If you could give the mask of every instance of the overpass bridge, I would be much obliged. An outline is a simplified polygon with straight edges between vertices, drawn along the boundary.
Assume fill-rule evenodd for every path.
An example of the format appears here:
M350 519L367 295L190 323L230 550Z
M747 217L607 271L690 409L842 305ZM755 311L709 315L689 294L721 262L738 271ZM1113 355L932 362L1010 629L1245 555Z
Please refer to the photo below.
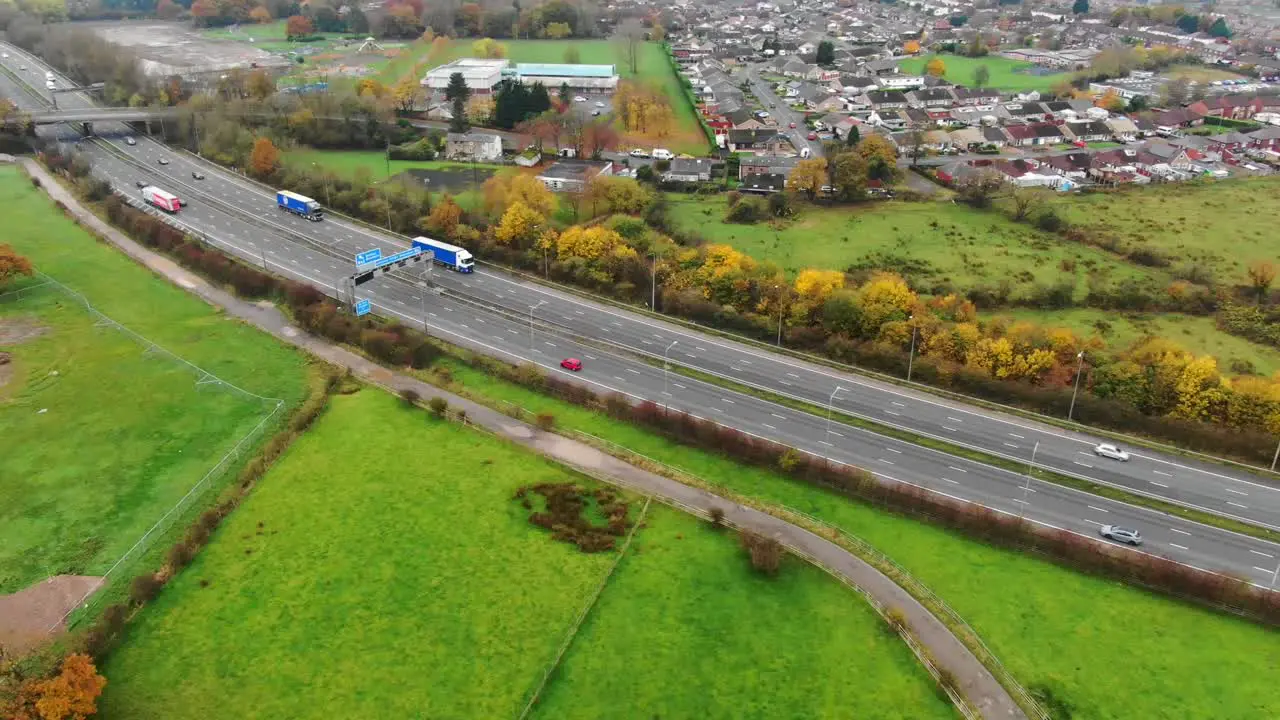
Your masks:
M71 123L114 122L136 122L174 118L182 111L178 108L83 108L35 112L28 115L32 124L39 125Z

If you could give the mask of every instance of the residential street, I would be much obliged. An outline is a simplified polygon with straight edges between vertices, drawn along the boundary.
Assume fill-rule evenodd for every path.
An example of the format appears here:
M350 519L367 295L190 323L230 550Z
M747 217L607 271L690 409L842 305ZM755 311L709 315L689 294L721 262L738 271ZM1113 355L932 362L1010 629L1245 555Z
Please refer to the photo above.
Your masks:
M811 142L807 140L808 129L805 124L803 113L795 112L783 99L778 98L771 85L760 77L758 70L755 66L748 66L746 70L747 76L753 91L764 105L766 110L777 124L779 133L790 139L797 150L808 148L812 157L822 156L822 147L820 142ZM793 130L789 127L793 122L797 125Z

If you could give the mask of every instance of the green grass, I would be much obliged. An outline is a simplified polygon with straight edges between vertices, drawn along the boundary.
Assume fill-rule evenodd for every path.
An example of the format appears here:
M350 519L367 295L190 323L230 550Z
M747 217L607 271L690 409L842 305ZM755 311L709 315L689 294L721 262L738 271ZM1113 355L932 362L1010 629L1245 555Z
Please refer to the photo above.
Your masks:
M291 449L217 533L213 541L145 612L104 668L110 683L101 703L103 717L234 718L259 717L512 717L614 555L606 553L586 555L529 524L511 495L520 484L574 480L567 471L481 433L407 409L394 397L367 388L356 395L335 397L326 413Z
M777 578L768 579L752 571L733 534L657 504L579 634L534 715L539 718L669 717L674 718L951 718L954 712L902 641L861 598L812 565L787 557Z
M1008 278L1016 286L1055 282L1063 276L1062 261L1074 261L1080 280L1078 294L1087 291L1083 276L1091 272L1115 280L1136 276L1167 281L1165 274L1119 261L1101 250L1072 243L1012 221L1002 215L952 203L880 202L853 208L802 206L797 219L779 224L740 225L723 222L726 205L722 196L671 196L670 215L676 227L715 243L726 243L760 261L772 260L792 274L805 268L844 269L863 263L876 268L898 270L926 287L942 284L964 289Z
M1172 79L1182 78L1197 82L1208 82L1231 79L1240 79L1246 76L1224 70L1199 65L1185 66L1178 65L1170 67L1163 75Z
M273 406L211 385L195 386L199 376L163 355L143 354L144 347L116 329L97 326L82 304L50 286L0 301L0 319L26 318L48 329L44 336L3 349L13 354L15 376L0 393L0 478L0 593L12 592L49 575L61 573L102 574L243 437ZM207 306L96 241L56 211L15 167L0 168L0 203L6 208L6 242L31 259L35 267L87 296L104 313L171 351L254 393L285 399L292 407L306 392L306 360L267 337L222 317Z
M1025 686L1044 686L1074 706L1076 720L1113 717L1118 710L1143 718L1253 718L1280 714L1280 702L1271 677L1280 659L1274 632L1246 622L1113 582L1077 573L1025 554L994 548L917 521L891 515L756 467L746 467L711 454L680 446L627 424L518 388L456 363L450 363L453 379L470 390L536 411L553 413L559 426L589 432L699 476L728 491L799 509L863 538L899 562L961 614ZM1118 656L1138 659L1121 673L1115 669Z
M1076 309L1049 311L1018 309L982 314L986 317L1004 317L1035 322L1042 325L1070 328L1082 337L1098 336L1111 351L1120 352L1146 336L1156 336L1170 339L1196 354L1208 354L1217 358L1224 373L1231 373L1233 364L1250 364L1260 375L1270 375L1280 369L1280 350L1255 343L1219 330L1213 318L1172 314L1122 314L1099 310L1081 308Z
M945 54L903 58L900 62L900 69L907 74L923 74L927 63L934 57L939 57L944 63L946 70L944 77L958 84L972 87L974 83L974 72L980 66L987 66L990 76L984 87L1009 92L1047 91L1057 84L1071 77L1071 73L1062 72L1045 75L1037 75L1026 72L1033 64L996 56L973 58L956 55Z
M1259 178L1170 184L1056 198L1052 206L1070 223L1081 226L1098 236L1112 236L1125 246L1148 246L1162 250L1178 265L1200 264L1211 269L1220 283L1246 283L1245 269L1255 259L1276 259L1275 218L1280 216L1280 178Z
M509 59L516 63L564 63L566 51L571 47L577 50L582 64L614 64L620 77L657 85L670 100L675 114L675 129L670 137L659 141L674 152L706 155L708 143L698 123L695 111L684 99L683 88L660 44L649 42L642 44L638 53L636 73L624 61L618 44L608 40L574 40L504 40ZM415 42L401 55L391 60L379 70L378 76L384 83L393 83L413 69L414 65L424 59L430 46L426 43ZM440 60L440 64L462 57L470 56L473 39L455 40L448 56ZM554 94L559 88L547 88Z
M317 33L323 40L304 42L291 41L287 39L285 20L279 20L269 23L240 25L234 33L230 27L204 29L202 33L209 38L250 43L256 48L271 52L284 52L314 48L329 48L333 40L346 37L344 33Z
M472 168L470 164L447 161L411 161L391 160L389 176L385 152L373 150L334 151L299 148L287 151L284 156L286 165L309 167L316 164L340 177L351 179L364 171L373 182L380 182L411 169L446 170L469 173ZM483 184L485 177L478 176L477 190L466 189L453 194L455 200L465 209L472 210L481 206L483 197L479 189ZM477 164L476 167L482 170L495 171L504 167L497 165ZM444 192L432 192L433 198L441 197Z

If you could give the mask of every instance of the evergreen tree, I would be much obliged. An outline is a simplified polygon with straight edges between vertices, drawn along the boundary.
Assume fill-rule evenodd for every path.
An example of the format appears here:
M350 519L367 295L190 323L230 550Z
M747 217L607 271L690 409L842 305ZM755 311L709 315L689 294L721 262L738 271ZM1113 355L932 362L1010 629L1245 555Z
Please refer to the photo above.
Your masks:
M835 60L834 53L834 46L832 42L823 39L818 45L816 57L816 62L818 65L829 66L833 64Z
M860 140L860 132L858 126L851 126L846 137L846 145L850 147L856 146Z
M571 101L571 91L567 81L560 86L558 95L561 103L562 104L567 106Z
M530 99L531 91L518 80L507 79L501 82L496 91L494 112L493 116L495 124L506 129L511 129L529 116Z
M542 83L535 83L530 90L528 98L528 103L521 118L521 122L528 117L540 114L551 108L551 101L548 93L545 87Z
M1228 27L1223 17L1218 17L1211 26L1208 31L1211 36L1219 38L1230 38L1233 34Z
M451 74L449 82L445 90L445 99L448 101L456 102L460 99L464 104L470 98L471 92L461 71Z
M455 133L465 133L469 128L465 112L466 108L466 100L461 96L456 96L452 99L451 116L449 127L450 132Z
M1072 12L1077 15L1089 13L1089 0L1075 0L1072 8Z
M1187 33L1195 33L1198 28L1198 17L1190 14L1184 14L1179 16L1176 22L1177 27Z

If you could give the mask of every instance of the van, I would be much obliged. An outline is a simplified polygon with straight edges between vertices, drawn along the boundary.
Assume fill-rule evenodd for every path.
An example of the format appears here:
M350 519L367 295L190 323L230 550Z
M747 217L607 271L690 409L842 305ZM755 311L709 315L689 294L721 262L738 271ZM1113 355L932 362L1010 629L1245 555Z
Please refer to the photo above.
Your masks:
M808 147L800 148L800 156L803 160L810 157L810 150Z
M663 148L654 148L651 153L653 158L659 160L670 160L674 158L673 152Z
M46 80L50 82L54 81L55 80L55 76L53 72L51 71L47 71L46 74Z

